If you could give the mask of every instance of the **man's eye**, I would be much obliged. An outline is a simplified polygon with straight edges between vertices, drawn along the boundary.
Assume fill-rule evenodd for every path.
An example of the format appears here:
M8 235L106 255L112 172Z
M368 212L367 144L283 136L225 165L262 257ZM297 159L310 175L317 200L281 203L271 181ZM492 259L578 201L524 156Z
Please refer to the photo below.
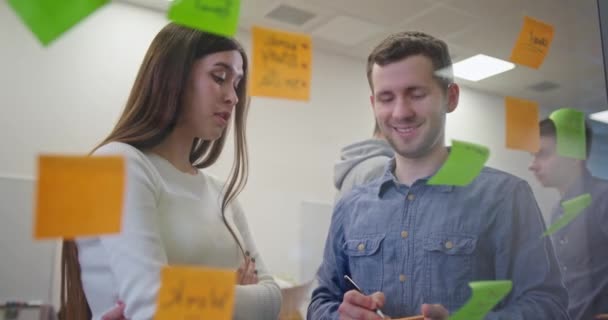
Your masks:
M427 95L424 93L415 93L410 96L414 99L421 99L425 97Z
M380 96L378 99L379 101L384 103L392 101L393 98L390 96Z

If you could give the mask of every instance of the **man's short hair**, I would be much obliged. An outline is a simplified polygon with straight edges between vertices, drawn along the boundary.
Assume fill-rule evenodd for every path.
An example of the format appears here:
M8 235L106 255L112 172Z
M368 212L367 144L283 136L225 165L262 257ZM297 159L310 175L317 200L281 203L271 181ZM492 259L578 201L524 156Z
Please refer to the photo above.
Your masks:
M551 119L547 118L539 122L540 132L540 137L552 137L557 141L556 137L557 135L557 130L554 122ZM587 122L585 122L586 149L586 155L588 160L590 155L592 144L593 131Z
M372 69L374 64L381 66L396 62L408 57L416 55L422 55L428 57L432 62L435 72L434 76L445 89L453 82L453 73L451 69L452 63L447 44L443 41L427 34L421 32L411 31L391 34L390 36L377 45L368 57L367 68L367 76L370 87L373 91L373 85L371 77ZM437 71L440 71L441 75L437 75Z

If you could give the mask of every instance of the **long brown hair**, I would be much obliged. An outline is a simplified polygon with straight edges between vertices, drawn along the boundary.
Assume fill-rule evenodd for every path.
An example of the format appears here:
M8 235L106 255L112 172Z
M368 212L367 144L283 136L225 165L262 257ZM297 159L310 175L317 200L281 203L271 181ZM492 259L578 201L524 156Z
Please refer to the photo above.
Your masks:
M239 43L233 39L222 37L170 23L161 30L152 42L143 61L123 112L113 130L94 150L110 142L123 142L141 150L149 149L157 145L167 137L174 128L183 108L181 103L194 62L198 59L210 54L219 52L236 50L242 55L244 76L237 88L238 101L234 113L234 138L235 156L229 177L224 187L221 205L221 214L224 222L244 256L245 251L236 234L226 220L225 211L228 206L244 188L248 175L248 160L245 127L248 108L247 87L247 60L245 52ZM75 241L64 241L62 259L61 304L60 319L65 320L91 319L91 312L84 294L81 281L77 247ZM222 151L229 131L226 127L218 140L210 141L197 138L193 140L189 158L192 165L199 169L208 167L215 163Z

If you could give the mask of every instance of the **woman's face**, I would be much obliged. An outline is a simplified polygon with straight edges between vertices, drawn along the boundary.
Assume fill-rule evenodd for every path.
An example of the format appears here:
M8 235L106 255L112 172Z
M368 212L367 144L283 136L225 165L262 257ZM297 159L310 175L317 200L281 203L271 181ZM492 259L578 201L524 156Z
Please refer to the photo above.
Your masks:
M220 52L208 55L195 61L184 96L184 109L178 125L193 136L205 140L217 140L229 122L238 98L236 90L243 76L243 60L241 55L237 50Z

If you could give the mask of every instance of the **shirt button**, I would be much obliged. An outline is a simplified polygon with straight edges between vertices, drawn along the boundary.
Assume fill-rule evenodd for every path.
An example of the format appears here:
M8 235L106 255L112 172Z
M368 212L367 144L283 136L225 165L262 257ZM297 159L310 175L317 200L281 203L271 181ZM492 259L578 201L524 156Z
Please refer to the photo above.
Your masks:
M409 201L413 201L415 199L415 195L413 194L409 194L407 197L407 198Z
M361 244L359 244L357 248L359 252L360 251L364 251L365 250L365 246L362 242Z
M446 241L445 244L445 248L448 249L452 249L454 245L453 244L451 241Z
M408 237L409 233L406 231L402 231L401 233L401 237L405 239L406 238Z
M567 271L567 267L565 266L563 266L562 269L563 271Z
M406 280L406 276L403 274L402 273L399 277L400 282L405 282Z

